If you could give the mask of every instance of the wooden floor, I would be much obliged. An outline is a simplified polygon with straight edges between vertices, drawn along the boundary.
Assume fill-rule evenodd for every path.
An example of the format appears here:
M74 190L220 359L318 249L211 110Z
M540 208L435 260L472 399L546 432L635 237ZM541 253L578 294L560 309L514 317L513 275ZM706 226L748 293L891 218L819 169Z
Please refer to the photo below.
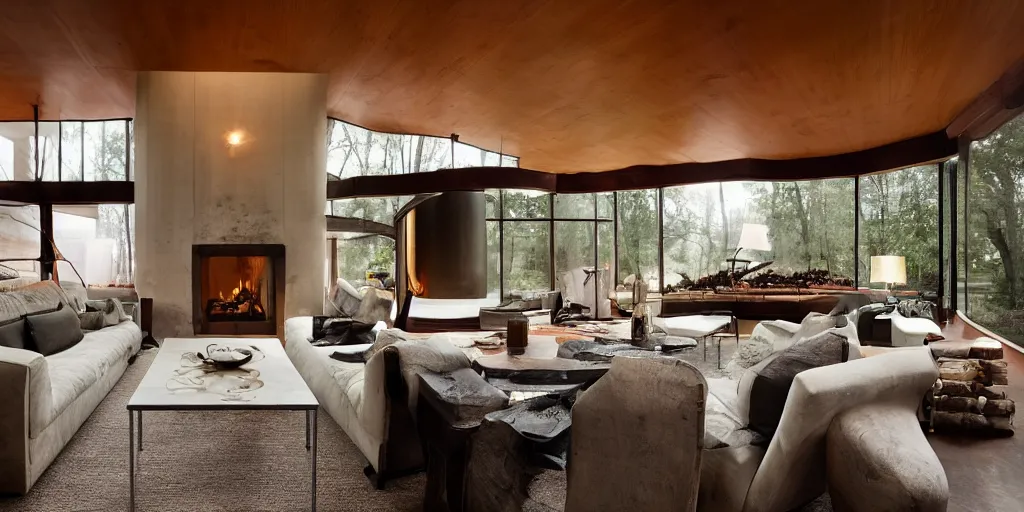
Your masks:
M980 511L1024 511L1024 433L1017 421L1017 435L1003 439L975 439L965 436L929 435L929 439L946 472L950 489L949 512ZM1004 359L1008 362L1009 386L998 386L994 388L1005 392L1019 406L1024 406L1024 354L1010 347L1004 347ZM965 338L973 338L981 334L968 325L958 325L954 323L948 328L957 329Z

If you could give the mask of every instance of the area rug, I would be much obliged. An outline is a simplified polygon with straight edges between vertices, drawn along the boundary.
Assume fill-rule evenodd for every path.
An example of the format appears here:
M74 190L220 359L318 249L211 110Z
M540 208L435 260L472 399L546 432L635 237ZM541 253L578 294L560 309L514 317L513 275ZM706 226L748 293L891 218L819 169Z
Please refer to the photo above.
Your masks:
M137 479L137 511L308 511L310 498L309 461L305 447L303 412L257 411L251 412L144 412L143 447ZM128 509L128 422L127 403L156 354L155 350L143 351L26 497L0 498L0 511L123 511ZM318 424L318 511L419 511L426 479L421 474L392 481L383 492L374 490L362 473L366 462L341 428L321 409Z

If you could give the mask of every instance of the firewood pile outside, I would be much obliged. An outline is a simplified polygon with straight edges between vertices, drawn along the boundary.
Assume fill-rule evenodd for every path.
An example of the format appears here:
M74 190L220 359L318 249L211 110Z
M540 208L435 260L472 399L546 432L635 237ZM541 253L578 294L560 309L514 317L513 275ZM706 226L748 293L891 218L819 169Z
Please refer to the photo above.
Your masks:
M777 273L770 269L757 273L774 262L769 261L748 268L735 271L723 270L713 274L701 277L695 281L685 274L681 272L682 280L676 285L666 287L666 291L670 292L686 290L714 290L722 288L755 289L825 288L846 289L854 287L852 279L834 275L826 269L813 269L788 275Z
M987 338L980 338L971 342L936 342L928 344L939 365L940 378L933 389L931 423L934 432L957 434L967 434L989 437L1008 437L1013 435L1014 402L1006 397L1005 393L992 387L1008 385L1007 364L1003 359L1003 346L998 341Z

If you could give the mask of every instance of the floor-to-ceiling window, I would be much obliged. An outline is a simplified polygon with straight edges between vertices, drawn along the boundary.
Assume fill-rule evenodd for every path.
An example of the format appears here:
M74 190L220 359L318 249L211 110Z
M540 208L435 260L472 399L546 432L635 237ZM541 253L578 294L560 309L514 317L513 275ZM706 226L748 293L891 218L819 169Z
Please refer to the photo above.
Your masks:
M859 271L860 285L881 287L887 284L871 282L871 256L902 256L905 263L906 283L896 285L896 289L917 292L934 301L939 294L939 233L938 229L939 207L938 195L939 165L925 165L859 177L860 224Z
M95 182L124 182L133 179L133 157L132 122L129 118L112 120L76 121L0 122L0 181ZM77 281L76 271L89 286L127 286L134 282L135 270L134 204L55 205L45 206L52 215L53 240L64 260L57 263L57 274L62 281ZM39 233L41 213L38 204L0 212L9 221L29 219L34 229L28 231L24 223L6 224L0 235L0 258L21 258L40 259L42 250ZM38 262L10 263L36 276L42 271ZM33 246L33 254L26 255L26 242Z
M777 182L718 182L664 188L664 272L666 284L676 287L685 287L689 281L740 265L771 261L770 270L785 275L816 269L827 271L834 277L852 278L854 271L854 179L841 178L826 180Z
M1024 117L1019 117L1002 126L988 137L971 144L966 190L960 191L966 198L967 223L964 230L967 312L972 319L1019 344L1024 344L1024 219Z

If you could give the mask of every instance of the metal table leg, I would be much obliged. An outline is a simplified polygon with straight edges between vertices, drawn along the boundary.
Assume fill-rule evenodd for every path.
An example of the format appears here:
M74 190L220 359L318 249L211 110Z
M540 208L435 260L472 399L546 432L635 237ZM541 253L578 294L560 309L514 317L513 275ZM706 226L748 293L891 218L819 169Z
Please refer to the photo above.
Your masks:
M310 411L306 411L305 420L305 427L306 425L305 433L306 437L305 438L305 447L308 451L311 447L310 442L311 420L310 422L311 416L309 412Z
M135 411L129 411L129 480L130 494L129 511L134 512L135 508L135 427L134 423L135 419Z
M310 451L311 469L311 511L315 512L316 508L316 493L317 489L316 480L317 441L317 410L314 409L307 412L307 421L310 426L309 433L311 447Z
M143 451L143 434L142 411L140 410L136 412L138 416L137 419L137 426L138 430L137 434L138 440L138 452Z
M722 368L722 337L716 337L717 341L718 361L718 369L721 370Z

